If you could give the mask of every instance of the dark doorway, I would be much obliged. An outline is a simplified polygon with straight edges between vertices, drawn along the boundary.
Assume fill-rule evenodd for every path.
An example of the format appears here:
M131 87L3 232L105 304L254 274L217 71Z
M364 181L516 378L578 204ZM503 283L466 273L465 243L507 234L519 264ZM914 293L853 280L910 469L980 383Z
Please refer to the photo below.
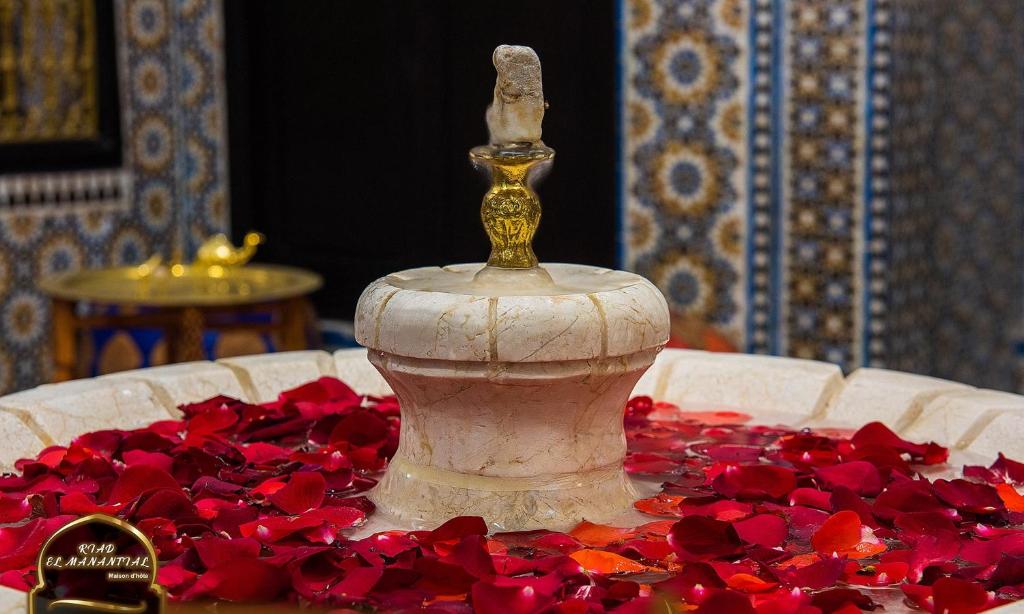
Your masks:
M361 289L375 278L400 268L485 260L489 248L477 214L486 183L467 163L467 149L487 141L483 115L495 81L490 52L500 43L533 45L542 60L548 109L543 139L557 151L555 167L539 189L545 213L535 245L540 260L614 265L616 248L616 3L611 0L523 0L514 4L449 0L350 2L331 0L276 1L226 0L226 20L232 219L236 240L248 229L258 229L269 236L259 259L312 268L327 278L316 302L322 317L350 318Z

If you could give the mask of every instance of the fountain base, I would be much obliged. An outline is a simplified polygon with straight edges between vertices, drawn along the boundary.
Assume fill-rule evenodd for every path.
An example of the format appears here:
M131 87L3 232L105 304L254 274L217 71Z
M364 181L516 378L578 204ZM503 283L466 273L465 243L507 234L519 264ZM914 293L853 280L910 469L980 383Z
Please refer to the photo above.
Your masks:
M640 376L652 364L658 349L649 349L625 356L602 359L531 363L475 363L417 359L370 351L370 359L402 400L402 429L399 449L370 498L386 513L408 523L431 527L457 515L481 515L497 529L569 528L584 518L595 521L608 520L629 509L637 493L623 471L624 454L623 407Z

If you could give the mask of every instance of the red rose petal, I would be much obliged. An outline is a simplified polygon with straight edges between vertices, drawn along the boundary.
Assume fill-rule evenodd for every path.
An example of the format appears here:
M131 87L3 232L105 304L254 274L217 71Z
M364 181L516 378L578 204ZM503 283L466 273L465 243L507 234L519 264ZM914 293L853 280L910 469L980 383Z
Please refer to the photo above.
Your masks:
M713 480L712 485L716 492L726 497L744 499L763 499L768 498L779 499L789 494L796 486L796 478L793 471L785 468L769 465L729 465Z
M873 513L881 519L891 521L901 512L943 512L947 508L933 495L929 482L914 480L903 480L890 483L878 496L872 506Z
M251 559L258 558L261 548L260 543L254 539L248 538L226 539L211 535L207 535L200 539L193 541L193 545L199 558L206 567L211 569L238 559L246 558Z
M786 567L776 571L780 579L788 586L818 590L833 586L842 576L846 562L844 558L832 556L824 556L807 565L794 566Z
M796 488L789 494L789 505L802 505L823 510L832 510L831 495L829 492L811 488Z
M12 495L0 495L0 523L12 523L17 522L29 516L32 510L27 498L22 496ZM78 492L79 496L85 497L87 496Z
M729 590L716 590L712 589L709 594L701 603L699 607L695 610L695 614L722 614L726 613L743 614L756 614L756 611L752 605L748 597L740 593Z
M233 560L210 569L199 577L195 583L184 595L186 599L202 596L236 602L266 602L275 599L286 586L286 575L277 567L255 558L243 558Z
M469 535L486 535L488 531L486 524L480 516L459 516L446 521L438 528L420 535L419 542L428 544L458 540Z
M990 469L1006 481L1017 484L1024 484L1024 463L1007 458L1000 452L997 459L990 468Z
M989 598L985 589L973 582L951 577L937 579L932 586L933 611L942 613L955 614L973 614L989 607Z
M319 508L323 501L326 489L326 482L322 474L314 472L297 472L292 474L289 480L284 486L270 495L269 499L272 504L288 514L300 514L309 510Z
M166 454L158 452L149 452L142 450L136 449L124 452L123 457L125 464L129 466L142 465L150 465L161 469L169 474L172 472L173 464L173 459Z
M832 515L812 536L811 541L812 547L820 554L827 556L834 554L849 556L853 558L861 558L874 555L885 550L885 545L875 540L871 541L870 529L862 526L859 515L851 511L842 511Z
M368 567L358 567L347 572L340 582L330 589L330 595L346 599L362 599L369 593L380 580L384 572L382 568Z
M52 535L59 528L76 518L72 516L58 516L50 518L38 518L21 525L0 528L0 572L18 569L33 564L44 541Z
M865 461L852 461L835 465L816 468L815 474L825 489L832 490L839 486L846 487L861 495L873 497L879 493L883 486L882 477L875 465Z
M997 491L990 485L971 482L961 479L948 480L938 479L933 482L931 486L934 494L944 502L962 512L968 512L978 514L990 514L1005 510L1005 506Z
M785 520L778 516L770 514L759 514L746 519L735 522L733 526L740 539L746 543L759 545L769 548L773 548L780 545L784 542L788 532L788 526Z
M742 543L733 524L699 516L687 516L676 523L669 532L668 541L680 556L688 560L705 560L736 555L742 552Z
M176 489L180 488L177 481L167 471L152 465L144 464L127 467L114 484L109 499L109 503L126 503L149 491L161 488L167 488Z

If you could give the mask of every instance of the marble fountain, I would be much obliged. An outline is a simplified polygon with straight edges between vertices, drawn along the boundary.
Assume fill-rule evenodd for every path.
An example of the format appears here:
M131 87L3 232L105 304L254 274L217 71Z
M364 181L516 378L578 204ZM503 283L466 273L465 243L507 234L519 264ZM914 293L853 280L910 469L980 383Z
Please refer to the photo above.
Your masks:
M566 528L584 519L612 522L631 513L631 505L650 485L632 482L623 471L622 407L629 396L646 395L693 410L735 410L750 415L754 424L852 428L878 420L909 439L936 442L951 448L950 466L990 461L1000 452L1024 459L1024 439L1017 434L1024 415L1024 396L976 388L952 381L881 369L861 368L846 376L833 364L799 359L667 349L668 316L664 298L650 282L630 273L578 265L538 264L529 245L539 217L539 204L530 186L531 173L549 163L554 153L539 140L544 106L535 54L499 48L494 59L500 76L488 118L493 144L473 151L470 158L490 171L493 186L484 199L483 218L494 248L488 263L423 268L395 273L371 283L359 301L356 319L357 340L369 349L290 352L164 366L39 387L0 398L0 471L12 471L16 460L93 430L137 428L181 415L177 406L223 394L254 402L272 401L282 392L323 376L339 377L362 394L397 394L403 404L401 446L371 497L382 511L358 531L363 535L390 528L430 527L458 514L481 514L495 529ZM25 594L0 586L0 614L24 611ZM1013 603L998 611L1024 611Z

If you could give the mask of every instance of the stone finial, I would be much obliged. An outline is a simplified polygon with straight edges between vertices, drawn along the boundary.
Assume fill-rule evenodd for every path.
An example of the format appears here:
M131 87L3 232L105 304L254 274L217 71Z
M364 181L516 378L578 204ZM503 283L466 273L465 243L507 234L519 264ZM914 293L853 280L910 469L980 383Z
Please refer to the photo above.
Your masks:
M500 45L495 49L492 58L497 74L493 100L486 113L491 145L506 145L516 143L538 143L541 139L543 118L545 109L540 62L535 50L526 46Z

